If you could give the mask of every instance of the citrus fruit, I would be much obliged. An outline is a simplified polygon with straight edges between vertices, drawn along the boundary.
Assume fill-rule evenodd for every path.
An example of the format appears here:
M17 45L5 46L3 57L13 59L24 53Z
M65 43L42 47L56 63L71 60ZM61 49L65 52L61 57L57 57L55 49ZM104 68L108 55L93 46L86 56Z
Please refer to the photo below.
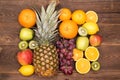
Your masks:
M17 70L24 76L31 76L34 72L34 66L32 65L25 65L19 68L21 69Z
M92 46L89 46L85 51L85 57L90 61L94 61L98 60L99 56L99 52L97 48Z
M86 28L82 27L79 27L78 32L80 36L87 36L87 32Z
M81 74L85 74L89 72L90 71L90 67L91 67L90 63L87 59L83 58L80 58L80 59L76 61L75 65L77 72L79 72Z
M71 14L72 14L70 10L71 9L66 8L62 8L60 11L60 15L59 18L61 21L65 20L69 20L71 18Z
M22 50L26 49L28 46L28 42L26 41L20 41L18 45L19 49Z
M86 22L96 22L94 23L98 22L98 16L96 12L94 11L87 11L86 13L87 17Z
M84 24L86 20L86 15L84 11L82 10L75 10L72 14L72 20L78 24L79 25Z
M33 40L32 39L29 43L29 48L32 49L36 49L34 48L38 47L38 42Z
M78 27L76 23L74 21L70 20L65 20L60 24L59 29L59 30L61 37L68 39L71 39L76 37L78 32Z
M74 48L73 51L73 57L72 57L74 61L76 61L81 58L83 58L83 51L82 51L78 49Z
M96 61L94 63L93 61L91 65L92 69L92 70L97 71L100 69L100 63Z
M36 21L36 16L34 11L30 9L23 9L18 16L18 20L19 22L23 27L30 28L34 26Z
M86 28L87 31L89 35L95 34L99 31L99 27L98 27L97 23L91 22L86 22L85 25L84 23L82 27Z
M89 41L88 37L77 37L76 44L76 48L82 51L85 51L86 49L89 45Z

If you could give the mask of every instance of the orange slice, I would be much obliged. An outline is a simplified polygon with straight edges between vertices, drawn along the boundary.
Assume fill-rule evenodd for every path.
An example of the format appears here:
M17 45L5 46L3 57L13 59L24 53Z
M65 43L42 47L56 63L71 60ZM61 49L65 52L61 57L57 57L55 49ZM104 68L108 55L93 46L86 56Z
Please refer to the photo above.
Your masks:
M93 22L97 23L98 21L98 16L96 12L94 11L88 11L86 12L87 18L86 22Z
M97 48L92 46L89 46L85 51L85 57L90 61L94 61L98 60L99 56L99 52Z
M79 58L81 59L77 60L75 65L77 72L81 74L85 74L89 72L91 67L90 63L87 59L83 58Z
M83 58L83 51L82 51L78 49L74 48L73 51L73 57L72 57L74 61L76 61L81 58Z

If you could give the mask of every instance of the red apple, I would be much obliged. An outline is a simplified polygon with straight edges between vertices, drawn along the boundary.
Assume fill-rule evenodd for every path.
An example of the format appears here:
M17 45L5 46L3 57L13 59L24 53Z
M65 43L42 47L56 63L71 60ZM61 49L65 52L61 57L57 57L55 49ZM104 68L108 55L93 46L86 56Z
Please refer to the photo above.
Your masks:
M18 62L22 65L27 65L32 63L33 54L31 50L30 49L26 49L17 53L17 58Z
M93 46L99 46L100 45L102 41L102 37L100 35L96 34L92 35L91 34L89 41L90 39L90 45Z

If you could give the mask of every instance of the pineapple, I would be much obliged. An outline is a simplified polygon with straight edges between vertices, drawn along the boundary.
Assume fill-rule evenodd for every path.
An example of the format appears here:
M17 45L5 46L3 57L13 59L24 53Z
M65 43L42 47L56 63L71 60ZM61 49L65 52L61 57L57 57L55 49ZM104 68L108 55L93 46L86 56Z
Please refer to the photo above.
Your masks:
M34 29L35 33L35 39L39 44L39 46L38 47L34 49L33 64L35 68L35 72L39 75L44 76L52 76L56 74L58 67L58 56L56 48L56 46L52 43L55 42L55 37L56 37L58 33L57 26L59 22L58 20L59 14L59 12L55 10L56 4L57 3L53 2L49 4L46 10L45 10L43 6L41 7L41 11L39 11L36 9L35 8L36 18L37 18L36 23L37 27Z

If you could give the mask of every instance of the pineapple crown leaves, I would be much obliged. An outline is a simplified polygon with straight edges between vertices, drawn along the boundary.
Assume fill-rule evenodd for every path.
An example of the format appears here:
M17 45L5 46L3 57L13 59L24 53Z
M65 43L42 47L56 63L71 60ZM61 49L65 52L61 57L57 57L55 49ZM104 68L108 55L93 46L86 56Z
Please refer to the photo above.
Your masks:
M49 4L46 10L45 9L42 5L41 10L42 11L38 11L36 8L35 10L37 21L36 19L37 29L34 29L36 36L36 37L39 41L40 44L43 44L47 42L52 42L58 33L57 26L60 21L58 21L59 13L59 12L55 10L56 4L57 3L53 2Z

